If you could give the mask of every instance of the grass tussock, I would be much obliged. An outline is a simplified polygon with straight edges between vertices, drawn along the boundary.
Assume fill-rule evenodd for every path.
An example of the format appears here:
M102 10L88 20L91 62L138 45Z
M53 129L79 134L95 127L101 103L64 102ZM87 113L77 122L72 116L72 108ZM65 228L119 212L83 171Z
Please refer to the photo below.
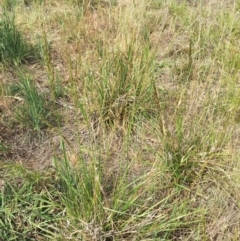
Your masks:
M176 1L139 0L133 1L79 1L75 0L47 1L38 0L18 1L5 1L1 4L0 37L0 209L0 240L93 240L97 241L144 240L207 240L222 241L239 240L240 209L239 182L239 125L240 119L239 82L239 4L238 0L220 1Z
M18 30L16 25L15 24L15 18L14 14L11 13L6 10L6 8L3 8L3 13L1 13L0 30L0 37L1 41L0 44L0 61L7 64L17 64L24 61L30 61L30 60L35 58L34 54L34 50L32 46L28 43L26 41L22 33Z

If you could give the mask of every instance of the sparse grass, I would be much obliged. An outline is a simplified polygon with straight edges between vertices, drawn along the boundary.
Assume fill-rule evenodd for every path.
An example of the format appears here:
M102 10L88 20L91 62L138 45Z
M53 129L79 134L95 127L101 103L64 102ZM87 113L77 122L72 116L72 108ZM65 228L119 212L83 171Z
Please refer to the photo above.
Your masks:
M0 118L5 127L0 127L0 170L0 240L69 240L100 241L141 240L182 241L209 240L223 241L239 240L240 211L239 178L240 171L239 160L240 107L239 94L239 0L224 1L206 0L197 1L157 0L89 1L63 0L41 1L33 0L20 3L6 1L1 20L0 54L2 65L0 72L1 81ZM31 43L39 54L39 61L31 66L26 60L31 52L27 43ZM34 134L26 135L30 130L36 130L40 134L36 139ZM6 161L17 162L6 166ZM13 68L13 63L18 65L18 69ZM5 100L12 100L10 105ZM59 114L62 119L59 125Z
M3 159L1 158L5 156L3 155L6 155L8 153L9 149L8 147L4 145L5 144L0 141L0 159Z

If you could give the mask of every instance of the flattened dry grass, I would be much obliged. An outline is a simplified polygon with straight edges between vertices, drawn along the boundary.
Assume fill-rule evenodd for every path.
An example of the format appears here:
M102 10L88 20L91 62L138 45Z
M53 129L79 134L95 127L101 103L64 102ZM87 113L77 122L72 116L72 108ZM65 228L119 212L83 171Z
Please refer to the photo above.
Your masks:
M175 0L163 1L153 0L121 1L19 1L10 6L7 0L3 3L5 17L15 12L14 25L24 37L21 41L34 47L36 59L32 62L16 61L17 56L8 56L8 63L1 58L0 81L0 161L0 192L0 240L102 240L106 241L121 240L239 240L240 211L239 206L239 115L240 111L239 90L239 14L240 4L238 0L218 1L179 1ZM24 97L16 86L20 83L31 83L30 95ZM22 82L19 71L29 78ZM31 92L38 98L31 99ZM9 65L12 60L15 65Z

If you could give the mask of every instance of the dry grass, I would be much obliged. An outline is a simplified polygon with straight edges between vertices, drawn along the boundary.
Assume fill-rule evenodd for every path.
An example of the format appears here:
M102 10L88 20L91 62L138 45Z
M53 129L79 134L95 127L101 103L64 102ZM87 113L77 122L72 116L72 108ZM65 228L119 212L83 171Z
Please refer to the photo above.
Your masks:
M2 61L0 69L0 156L1 163L0 170L2 218L1 222L10 227L0 234L0 239L25 240L133 240L206 240L222 241L239 240L240 209L239 180L239 115L240 111L239 90L239 16L240 2L236 0L220 1L135 0L113 1L85 1L63 0L33 1L18 1L6 10L8 15L15 11L15 24L24 37L25 41L35 47L37 58L14 64ZM22 96L18 88L22 74L27 74L41 97L41 108L46 108L50 116L32 116L43 124L37 128L28 121L32 118L18 119L16 115L26 103L35 111L36 105L26 101L27 97ZM6 206L11 200L14 195L17 205ZM27 218L25 223L21 221L22 216ZM7 213L8 207L13 216ZM33 206L33 215L29 210ZM27 115L25 110L21 116Z

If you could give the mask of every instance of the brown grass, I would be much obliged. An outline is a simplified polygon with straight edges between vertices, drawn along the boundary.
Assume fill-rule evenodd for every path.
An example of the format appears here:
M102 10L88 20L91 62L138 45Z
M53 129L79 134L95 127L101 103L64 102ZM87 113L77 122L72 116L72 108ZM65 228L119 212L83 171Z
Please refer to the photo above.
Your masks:
M15 111L22 103L22 98L10 95L9 87L17 78L17 70L3 65L0 70L0 142L11 148L2 155L0 148L0 160L17 163L34 170L44 170L53 164L53 157L62 157L61 141L64 140L69 161L74 168L77 164L79 155L87 162L97 158L101 161L101 166L106 174L103 178L107 189L111 189L122 168L129 166L129 182L137 177L152 176L149 180L155 180L156 185L151 195L154 200L168 196L171 191L179 188L179 194L174 196L170 205L181 205L181 200L187 200L190 210L203 210L199 224L187 227L173 234L168 240L210 240L218 241L239 240L240 211L239 206L239 118L239 62L238 37L239 19L238 14L239 3L235 1L146 1L142 0L132 1L122 1L115 5L101 4L87 8L82 14L81 9L66 1L57 1L51 0L41 5L34 3L28 6L21 2L16 7L16 24L25 35L28 41L35 44L45 35L49 44L50 52L47 60L22 66L31 76L40 93L47 93L47 98L52 99L50 78L54 81L58 78L62 80L63 95L55 100L54 107L62 117L59 126L50 125L37 134L16 120ZM105 61L111 61L113 53L128 54L128 47L132 42L138 59L138 53L147 42L155 56L155 86L161 106L161 114L156 107L153 117L139 117L134 122L132 131L126 122L114 122L111 128L106 126L100 114L100 107L97 103L98 90L90 86L88 75L91 71L96 82L101 80L101 67ZM182 178L173 175L173 171L168 164L180 147L183 161L190 162L190 166L183 166L182 175L190 178L185 182L181 182ZM79 108L80 102L87 113ZM182 137L178 139L178 127ZM129 239L135 240L133 233ZM129 240L123 235L121 240Z

